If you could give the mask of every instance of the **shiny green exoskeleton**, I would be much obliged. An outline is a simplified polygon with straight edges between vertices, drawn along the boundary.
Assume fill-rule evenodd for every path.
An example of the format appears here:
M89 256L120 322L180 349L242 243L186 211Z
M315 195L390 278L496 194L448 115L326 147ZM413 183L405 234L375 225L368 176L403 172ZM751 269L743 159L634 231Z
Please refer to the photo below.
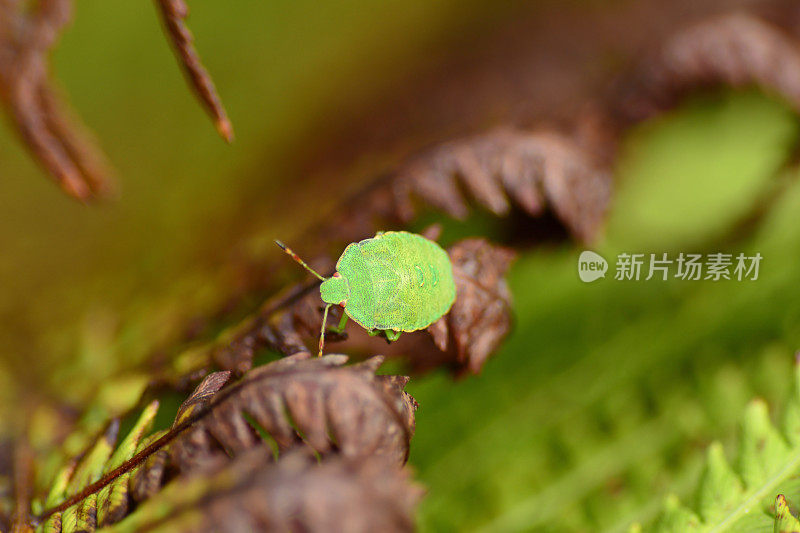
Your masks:
M383 331L389 341L396 340L402 332L409 332L425 328L448 312L456 297L452 266L446 253L438 244L417 234L391 231L378 233L375 237L348 245L336 264L336 272L330 278L324 278L307 266L295 253L277 240L279 246L305 268L321 279L320 296L326 304L318 353L322 353L328 310L333 305L340 305L344 310L340 324L334 331L342 332L349 316L373 336Z

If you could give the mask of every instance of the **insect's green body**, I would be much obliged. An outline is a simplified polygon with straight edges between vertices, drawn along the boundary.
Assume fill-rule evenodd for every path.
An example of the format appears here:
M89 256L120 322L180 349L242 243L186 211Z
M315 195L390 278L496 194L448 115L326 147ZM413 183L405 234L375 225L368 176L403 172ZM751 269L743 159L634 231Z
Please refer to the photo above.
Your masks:
M416 234L405 232L386 232L369 239L348 245L336 265L337 274L323 282L320 288L321 298L326 303L343 306L345 314L367 330L391 330L397 332L409 332L425 328L448 312L455 299L456 291L450 260L445 251L436 243Z
M322 354L328 309L333 305L340 305L344 310L341 323L335 331L343 331L347 318L351 318L374 335L384 330L387 340L396 340L400 334L426 328L449 311L456 297L456 290L451 263L446 253L438 244L417 234L391 231L378 233L375 237L348 245L336 264L336 272L332 277L324 278L309 267L292 251L280 242L275 242L291 257L321 280L320 296L327 305L323 317L318 354Z

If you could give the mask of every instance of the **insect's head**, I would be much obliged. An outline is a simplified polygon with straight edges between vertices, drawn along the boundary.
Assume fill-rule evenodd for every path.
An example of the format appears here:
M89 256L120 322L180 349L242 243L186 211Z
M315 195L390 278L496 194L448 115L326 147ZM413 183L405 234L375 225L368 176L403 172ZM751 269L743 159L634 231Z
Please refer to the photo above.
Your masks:
M331 304L344 306L350 295L350 288L346 279L344 278L337 272L331 277L324 280L320 286L320 295L323 302Z
M350 295L350 290L348 282L337 271L331 278L325 278L308 266L302 259L283 243L276 240L276 244L287 254L304 268L322 281L320 288L321 298L325 303L344 306Z

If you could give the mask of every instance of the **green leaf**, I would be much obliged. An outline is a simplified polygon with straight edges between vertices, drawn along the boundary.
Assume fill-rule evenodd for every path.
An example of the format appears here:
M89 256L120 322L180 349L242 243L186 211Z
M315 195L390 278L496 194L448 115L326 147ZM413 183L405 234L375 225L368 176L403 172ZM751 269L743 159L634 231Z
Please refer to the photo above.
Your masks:
M744 491L741 481L726 460L724 450L720 442L715 442L708 449L706 469L702 478L698 498L698 506L700 514L705 522L709 522L719 519L736 504Z
M706 467L698 491L697 506L701 520L688 508L680 504L675 497L668 499L661 517L655 525L655 530L663 532L694 531L720 532L725 531L748 531L768 528L772 522L775 532L798 531L800 524L790 511L787 501L782 492L786 490L797 492L799 487L794 479L800 472L800 442L797 438L797 415L800 411L800 364L795 364L795 393L786 409L783 429L789 440L771 423L767 403L757 398L748 404L743 417L741 439L736 471L728 464L721 444L713 443L708 450ZM774 513L769 509L774 500Z
M76 466L76 462L72 461L61 469L56 476L52 484L45 502L45 507L50 507L56 505L66 497L67 486ZM37 528L37 532L54 533L61 531L62 513L56 513Z
M667 496L664 506L664 510L656 525L656 530L665 533L688 533L694 531L700 531L701 522L698 516L688 509L680 504L678 497L674 495Z
M790 450L787 443L770 421L768 408L764 400L754 400L749 404L744 417L741 451L739 462L739 468L746 487L753 487L761 484L784 466L790 457Z
M793 401L790 401L785 412L783 421L784 433L793 447L800 447L800 372L795 372L794 395ZM798 359L795 364L800 366L800 359Z
M94 445L78 463L76 467L74 462L62 468L52 484L45 503L46 509L57 505L69 496L76 494L101 477L122 465L145 446L163 433L159 433L146 437L159 408L159 401L154 401L144 408L133 427L119 445L115 448L119 425L118 420L114 420ZM44 533L67 533L93 531L98 527L114 523L127 514L130 488L130 480L133 472L128 472L121 475L97 492L88 496L62 513L54 513L36 530Z
M71 495L79 492L86 486L99 479L103 472L104 465L108 460L114 448L119 428L119 420L114 420L109 425L105 432L97 441L80 463L68 485L67 493ZM72 533L80 531L91 531L95 530L96 502L96 494L88 498L64 511L62 518L62 533Z

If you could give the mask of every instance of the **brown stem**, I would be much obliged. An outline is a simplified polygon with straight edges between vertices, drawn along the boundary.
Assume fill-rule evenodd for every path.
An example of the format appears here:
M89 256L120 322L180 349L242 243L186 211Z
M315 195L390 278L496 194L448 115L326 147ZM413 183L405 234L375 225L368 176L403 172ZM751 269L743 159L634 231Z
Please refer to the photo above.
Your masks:
M193 36L184 22L188 15L188 7L183 0L155 0L168 34L190 84L214 120L215 126L220 135L228 142L232 142L234 137L232 125L228 117L211 77L203 65L193 44Z

